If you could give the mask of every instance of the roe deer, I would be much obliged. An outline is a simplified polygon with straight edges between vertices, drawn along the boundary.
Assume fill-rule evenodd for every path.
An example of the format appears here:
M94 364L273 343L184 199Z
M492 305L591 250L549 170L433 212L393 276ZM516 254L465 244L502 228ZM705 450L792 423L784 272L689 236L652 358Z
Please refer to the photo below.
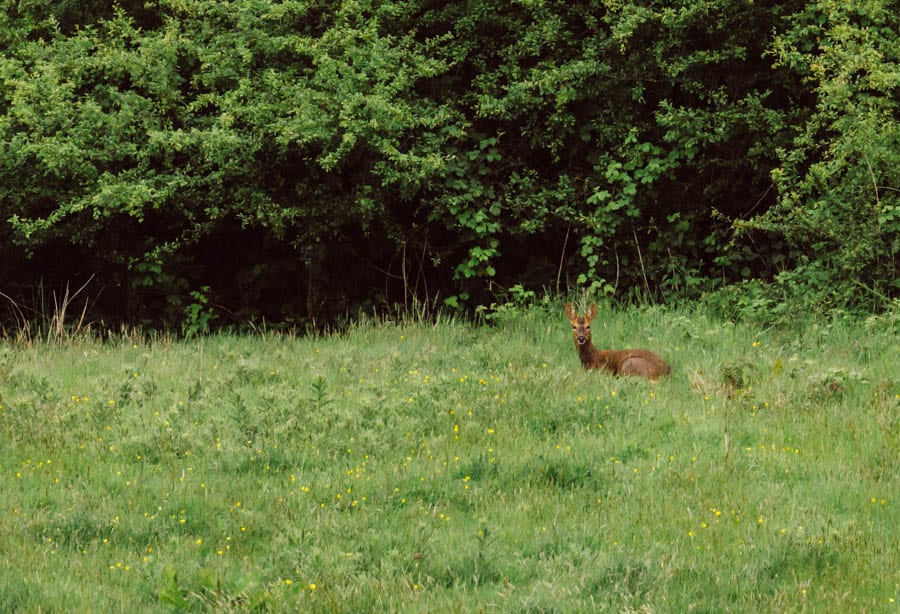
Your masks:
M605 370L617 376L635 376L644 377L655 383L659 378L670 374L670 366L658 355L650 351L642 349L608 350L599 350L594 347L591 340L591 321L598 316L598 307L593 302L584 317L577 314L572 303L566 303L565 314L572 324L574 342L584 369Z

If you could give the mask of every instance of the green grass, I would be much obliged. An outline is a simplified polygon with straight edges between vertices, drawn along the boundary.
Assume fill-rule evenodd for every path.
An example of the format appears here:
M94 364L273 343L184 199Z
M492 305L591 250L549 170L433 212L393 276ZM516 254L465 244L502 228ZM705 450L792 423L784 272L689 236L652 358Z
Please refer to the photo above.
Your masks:
M562 314L531 309L482 328L447 319L436 325L358 324L344 334L317 338L221 336L182 342L114 343L74 340L63 346L0 344L0 601L6 611L398 611L897 612L900 598L900 451L900 379L896 313L861 321L820 322L792 332L757 330L708 318L689 309L603 313L594 325L595 343L653 348L672 362L673 377L656 385L581 370Z

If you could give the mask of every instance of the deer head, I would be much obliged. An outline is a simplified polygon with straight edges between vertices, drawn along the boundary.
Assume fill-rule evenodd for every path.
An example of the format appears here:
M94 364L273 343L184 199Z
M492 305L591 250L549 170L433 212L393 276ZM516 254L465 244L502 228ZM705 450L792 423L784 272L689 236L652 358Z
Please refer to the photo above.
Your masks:
M565 315L572 324L573 338L576 345L579 346L591 343L591 321L597 317L598 313L598 308L595 302L591 304L586 314L582 316L578 315L572 303L567 303L565 307Z

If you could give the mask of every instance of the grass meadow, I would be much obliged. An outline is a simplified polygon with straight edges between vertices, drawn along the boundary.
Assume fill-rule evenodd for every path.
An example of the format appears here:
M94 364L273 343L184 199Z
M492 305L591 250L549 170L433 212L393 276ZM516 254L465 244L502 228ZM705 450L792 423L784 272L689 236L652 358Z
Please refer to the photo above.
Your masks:
M597 347L648 347L670 360L673 376L657 384L581 371L561 305L511 312L487 327L445 318L435 323L361 322L333 336L220 335L183 341L158 338L151 341L71 339L63 344L7 342L0 347L0 604L9 612L301 611L306 612L898 612L900 594L900 354L897 313L864 319L809 322L794 330L760 329L715 319L692 307L605 312L593 324Z

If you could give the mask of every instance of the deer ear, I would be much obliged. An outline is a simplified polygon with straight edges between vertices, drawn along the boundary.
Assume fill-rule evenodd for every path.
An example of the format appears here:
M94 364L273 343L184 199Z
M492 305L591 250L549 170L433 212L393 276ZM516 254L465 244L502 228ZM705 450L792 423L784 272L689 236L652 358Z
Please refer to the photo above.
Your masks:
M589 308L587 315L590 319L594 319L597 317L598 313L598 308L596 303L592 303Z
M567 302L565 306L564 315L570 320L574 320L577 316L574 306L571 302Z

